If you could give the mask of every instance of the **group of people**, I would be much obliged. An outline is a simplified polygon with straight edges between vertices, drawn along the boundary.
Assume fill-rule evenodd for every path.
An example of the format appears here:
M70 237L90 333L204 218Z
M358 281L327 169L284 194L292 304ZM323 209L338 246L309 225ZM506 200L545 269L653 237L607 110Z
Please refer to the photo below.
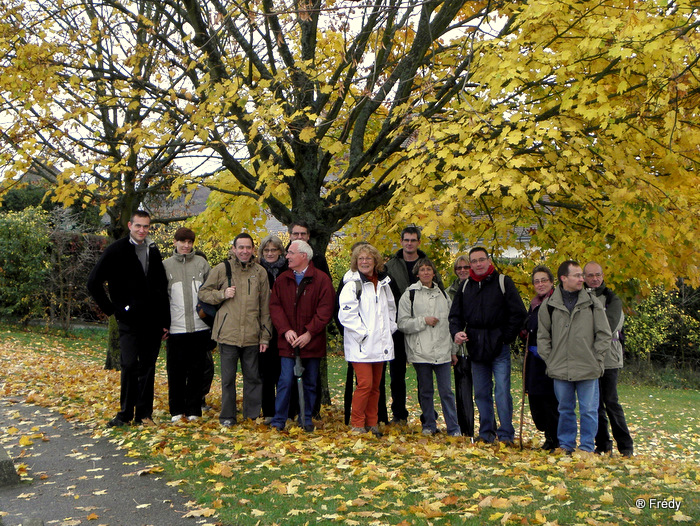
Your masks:
M416 373L423 435L438 433L434 398L434 375L448 436L474 436L474 400L479 411L478 441L514 443L510 347L519 335L526 341L524 378L535 426L545 434L544 449L575 450L577 426L574 410L578 396L581 419L580 449L602 453L613 450L607 427L608 417L621 454L632 455L633 446L617 396L617 375L623 363L619 335L624 317L620 299L605 286L601 266L591 261L583 271L575 261L564 262L558 271L559 286L555 288L551 271L540 265L531 273L536 295L527 311L512 279L496 271L486 247L475 247L454 262L455 280L446 289L434 265L420 249L421 229L411 226L401 232L401 248L387 262L375 247L363 241L353 246L349 268L335 292L325 258L309 246L310 226L300 221L289 226L290 242L287 247L273 234L263 239L256 255L253 238L245 232L235 237L228 260L211 268L204 257L194 252L195 232L185 227L176 230L173 255L164 261L149 235L150 215L138 210L128 223L129 236L108 246L88 278L88 288L101 309L118 320L121 354L121 409L107 425L152 424L155 365L162 339L166 341L171 420L196 420L202 416L202 395L209 381L212 342L218 344L221 362L221 426L237 424L236 375L240 359L243 379L243 419L264 418L264 423L280 430L298 413L300 426L307 432L314 431L313 417L319 414L320 361L326 354L326 327L335 318L342 330L349 377L346 389L346 420L352 434L371 433L381 437L380 423L406 424L406 366L411 363ZM392 420L388 418L383 383L389 371ZM202 302L216 309L211 327L203 321ZM453 369L457 396L451 389Z

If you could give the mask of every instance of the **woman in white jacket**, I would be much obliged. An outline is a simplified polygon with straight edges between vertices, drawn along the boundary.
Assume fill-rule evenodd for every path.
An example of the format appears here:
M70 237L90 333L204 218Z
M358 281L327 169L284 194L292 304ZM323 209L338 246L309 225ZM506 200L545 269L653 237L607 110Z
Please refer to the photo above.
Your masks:
M389 283L390 279L384 270L383 260L377 249L367 243L356 247L352 252L350 268L352 272L345 283L339 295L339 320L344 328L344 347L346 360L351 363L356 374L357 384L353 396L350 422L353 434L371 432L378 436L381 435L378 429L378 411L379 387L385 363L395 358L392 335L396 330L396 307Z
M456 409L455 398L451 386L451 365L457 362L456 349L450 335L448 317L451 303L446 293L435 284L436 270L432 262L427 258L421 258L416 263L413 270L420 280L408 287L399 300L398 326L405 336L407 358L416 370L419 401L423 415L423 434L432 435L437 433L434 405L434 388L432 376L435 375L448 434L454 436L461 436Z

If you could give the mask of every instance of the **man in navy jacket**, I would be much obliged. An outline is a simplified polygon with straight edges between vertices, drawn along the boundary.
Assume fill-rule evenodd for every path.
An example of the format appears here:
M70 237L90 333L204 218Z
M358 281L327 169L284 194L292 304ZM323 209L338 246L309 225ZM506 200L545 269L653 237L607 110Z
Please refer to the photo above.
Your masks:
M155 367L162 340L167 337L170 320L167 280L160 252L153 242L147 237L150 229L150 214L140 210L134 213L128 223L129 236L114 242L108 246L88 277L87 288L105 315L115 315L119 328L121 376L120 410L114 418L107 423L108 427L120 427L133 421L139 424L152 425ZM108 286L108 293L104 288L105 281Z

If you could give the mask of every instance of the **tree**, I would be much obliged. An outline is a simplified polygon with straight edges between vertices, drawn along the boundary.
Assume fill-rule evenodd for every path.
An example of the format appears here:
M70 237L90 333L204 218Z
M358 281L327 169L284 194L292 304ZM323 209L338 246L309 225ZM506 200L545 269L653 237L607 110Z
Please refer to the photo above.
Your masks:
M414 218L416 209L434 220L432 228L449 227L466 234L470 240L482 239L500 250L514 246L522 248L526 261L550 260L553 268L568 257L605 261L607 278L621 285L632 277L640 277L642 291L661 283L671 286L680 275L697 287L700 276L695 255L698 249L699 177L700 103L700 11L689 2L561 2L539 1L503 6L501 28L496 38L480 41L475 47L466 91L441 116L441 122L426 121L412 147L413 159L407 163L401 191L395 194L398 221ZM529 248L516 239L526 228L529 235ZM403 195L412 195L412 206L407 208Z
M171 189L177 195L204 183L216 191L200 224L231 232L260 221L263 208L285 223L298 218L312 223L315 249L325 250L331 235L348 224L372 236L375 225L420 222L432 235L451 230L467 243L483 240L498 250L521 245L517 237L526 228L532 238L528 258L604 257L612 278L626 274L668 281L681 274L697 285L700 274L691 257L696 253L698 140L698 11L690 2L578 1L402 1L396 0L274 2L270 0L222 0L67 2L53 4L41 0L3 7L3 109L17 116L3 134L14 169L55 156L57 199L68 201L81 195L122 211ZM366 213L380 218L364 222Z

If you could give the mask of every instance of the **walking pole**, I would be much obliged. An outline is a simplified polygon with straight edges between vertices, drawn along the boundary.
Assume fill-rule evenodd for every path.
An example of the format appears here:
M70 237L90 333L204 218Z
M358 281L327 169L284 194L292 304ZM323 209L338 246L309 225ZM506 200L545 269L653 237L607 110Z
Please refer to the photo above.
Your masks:
M523 363L522 378L521 404L520 411L519 438L519 444L521 451L523 448L523 441L522 434L523 430L524 410L525 397L526 381L526 365L528 354L529 333L528 333L525 344L525 350Z

